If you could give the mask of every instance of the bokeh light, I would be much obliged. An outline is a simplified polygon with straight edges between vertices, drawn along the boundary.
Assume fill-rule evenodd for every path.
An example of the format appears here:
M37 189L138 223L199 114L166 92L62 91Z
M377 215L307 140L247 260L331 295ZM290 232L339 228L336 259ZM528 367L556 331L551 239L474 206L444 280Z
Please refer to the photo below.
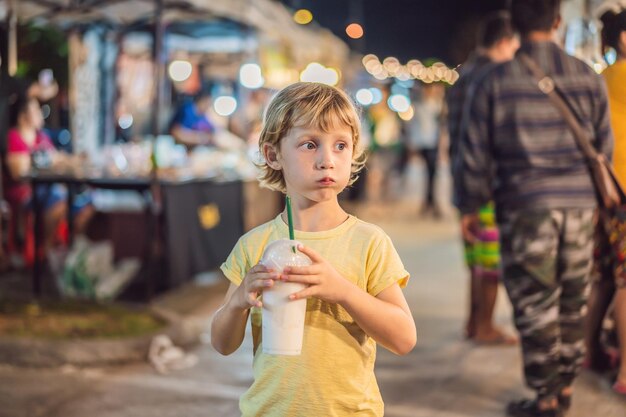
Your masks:
M118 122L119 127L124 130L130 128L135 120L131 114L124 114L119 117Z
M451 75L449 80L449 84L453 84L458 80L460 76L458 72L455 70L451 70Z
M388 71L390 74L394 74L397 71L400 66L399 60L397 58L393 57L388 57L383 60L383 66L387 72Z
M214 109L217 114L221 116L229 116L234 113L237 107L237 101L234 97L230 96L220 96L215 99L214 104Z
M408 110L403 112L399 112L398 115L402 120L406 121L410 121L414 116L414 110L413 106L409 106Z
M410 73L407 67L403 65L399 67L395 73L395 76L398 80L403 81L408 81L410 78Z
M372 94L373 98L372 104L377 104L381 102L383 97L382 93L380 89L375 87L371 87L373 88L369 88L369 90Z
M602 63L598 62L597 62L593 64L593 67L596 72L596 73L600 74L605 69L606 65Z
M374 97L372 93L369 89L361 89L359 90L358 90L355 96L358 103L362 105L367 106L373 103L374 99Z
M346 28L346 33L349 37L354 39L358 39L362 37L364 33L364 31L361 25L357 23L350 23Z
M310 10L304 9L299 9L294 13L294 17L293 17L295 22L302 25L305 25L309 23L313 20L313 15Z
M51 112L51 107L47 104L45 104L41 106L41 110L43 118L46 119L50 116Z
M395 94L390 96L388 100L388 106L394 111L400 113L408 111L410 107L410 101L405 95Z
M247 88L252 89L257 89L263 86L265 81L262 75L261 69L258 64L248 63L241 66L239 73L239 77L241 85Z
M362 61L363 65L367 67L368 62L379 62L379 60L377 56L373 54L366 54L362 59Z
M337 70L333 68L329 67L328 68L316 62L312 62L300 73L300 81L307 82L316 82L323 83L329 85L336 85L339 80L339 74Z
M59 132L58 137L58 141L60 145L65 146L69 144L71 140L71 134L69 130L67 129L63 129Z
M181 82L187 80L191 76L192 70L192 66L190 62L182 60L174 60L169 66L168 72L171 79L176 82Z
M374 78L375 78L380 81L385 80L389 77L389 74L385 71L383 69L383 71L373 74Z

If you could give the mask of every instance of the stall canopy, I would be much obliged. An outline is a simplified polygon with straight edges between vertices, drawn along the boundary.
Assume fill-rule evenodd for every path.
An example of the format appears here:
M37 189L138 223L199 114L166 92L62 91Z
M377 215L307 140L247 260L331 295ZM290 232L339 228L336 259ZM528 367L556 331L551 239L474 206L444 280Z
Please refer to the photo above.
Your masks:
M346 44L327 30L315 25L300 26L293 21L291 13L279 1L271 0L0 0L0 21L10 22L8 26L15 28L15 21L57 26L62 29L91 26L96 27L108 26L111 30L127 33L141 28L153 41L154 87L151 133L154 138L163 131L167 115L163 104L167 93L164 81L169 48L189 51L197 50L230 53L256 54L267 71L266 84L267 88L279 88L298 79L298 73L311 63L315 62L341 69L348 60L349 50ZM71 131L80 150L95 153L98 143L107 143L113 138L111 109L112 95L97 87L88 90L85 86L106 86L112 82L97 75L97 69L112 67L113 59L106 60L104 68L97 60L97 53L106 58L113 55L90 38L70 30L70 68L74 81L70 87L70 110L73 114ZM14 41L9 48L8 68L16 68L17 57ZM105 108L107 121L93 123L94 117L102 113ZM151 26L152 35L144 31ZM215 31L221 36L210 36ZM84 42L89 43L90 47L84 48Z
M227 19L252 27L265 37L290 46L297 64L304 65L308 62L317 61L327 61L333 57L347 57L348 49L345 43L325 29L313 26L300 26L293 21L291 14L281 3L271 0L161 0L163 9L162 18L164 22ZM156 14L160 2L155 0L0 0L0 20L4 20L11 9L20 21L40 22L65 27L96 22L102 22L117 26L125 26L141 21L151 21Z

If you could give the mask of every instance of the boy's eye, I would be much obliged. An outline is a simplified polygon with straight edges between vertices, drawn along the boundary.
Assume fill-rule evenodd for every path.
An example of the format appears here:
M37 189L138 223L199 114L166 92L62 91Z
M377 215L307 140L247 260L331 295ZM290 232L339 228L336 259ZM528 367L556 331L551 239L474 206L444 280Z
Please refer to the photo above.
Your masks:
M347 145L344 143L338 143L337 145L337 149L342 150L346 149Z
M308 150L312 150L315 149L316 146L315 145L313 142L307 142L302 145Z

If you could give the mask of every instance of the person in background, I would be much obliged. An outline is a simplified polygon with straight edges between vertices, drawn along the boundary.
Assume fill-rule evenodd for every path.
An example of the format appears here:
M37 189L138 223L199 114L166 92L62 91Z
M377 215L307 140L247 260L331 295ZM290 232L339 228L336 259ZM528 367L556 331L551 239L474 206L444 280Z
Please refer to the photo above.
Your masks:
M10 115L9 109L20 99L34 97L42 101L47 101L53 98L58 92L58 85L56 81L50 77L46 77L46 82L34 81L9 75L6 66L6 51L1 49L0 54L0 158L4 159L7 147L7 135L10 125L9 121ZM3 175L4 167L0 172L0 212L8 212L9 210L4 197L4 192L2 185L4 182ZM0 271L9 266L9 262L4 250L3 245L0 245ZM0 220L0 240L3 240L2 222ZM0 39L5 35L0 29ZM46 74L51 75L50 70L46 70ZM7 44L3 40L0 44L3 45Z
M477 86L470 112L468 125L460 144L461 160L454 178L460 178L458 205L462 214L472 214L489 201L494 200L500 234L503 280L513 307L515 324L520 334L526 383L536 394L536 398L509 402L507 414L514 417L560 417L571 406L574 382L580 371L584 355L584 327L593 255L594 220L597 206L596 191L587 163L564 117L545 93L523 61L523 53L551 77L564 99L574 109L599 153L610 157L613 143L606 90L603 80L585 63L567 54L554 40L560 21L560 0L511 0L511 17L514 29L520 33L522 44L513 60L499 65Z
M184 101L175 114L170 125L170 134L174 137L176 141L192 149L197 146L210 146L215 144L215 126L209 119L207 115L212 103L211 95L208 89L202 89L190 100Z
M369 107L365 116L370 132L369 153L365 178L365 191L369 202L375 204L369 204L379 210L378 204L393 197L393 190L392 181L397 172L400 146L400 131L401 127L400 120L396 112L392 111L386 103L391 94L391 87L387 85L380 85L382 99L377 103Z
M17 226L23 227L23 217L26 212L32 209L33 192L37 193L38 198L43 199L42 204L45 211L44 216L44 249L46 253L55 243L55 231L60 221L65 218L67 207L66 200L67 190L60 185L44 186L33 190L29 183L22 178L30 172L33 162L46 166L54 166L62 160L64 155L57 152L48 136L42 131L44 120L38 100L32 97L21 96L11 107L9 123L11 127L7 135L7 148L3 166L5 170L3 177L5 198L9 204L15 211ZM76 214L76 233L82 233L93 214L93 208L89 198L76 199L76 206L72 208Z
M57 82L53 79L49 80L43 84L40 80L34 81L22 78L10 76L2 71L0 71L0 120L1 150L3 153L6 149L6 133L9 127L10 108L19 100L27 98L36 98L41 102L46 102L56 96L59 90Z
M230 117L230 131L247 142L252 147L258 147L258 142L262 126L263 112L269 100L270 96L269 90L265 89L257 89L249 92L245 105L238 107L236 112Z
M613 276L612 268L598 270L597 279L593 284L589 302L588 328L586 336L587 352L586 365L590 368L597 371L604 371L610 368L616 360L603 349L601 342L602 323L612 301L618 339L620 363L618 374L613 386L615 392L626 395L626 281ZM612 127L615 140L615 146L613 156L613 165L618 180L622 186L626 185L626 9L620 8L616 10L608 10L599 18L602 22L602 53L606 54L608 48L612 48L616 55L616 61L605 70L602 75L606 83L608 93Z
M426 181L425 194L420 212L422 216L432 213L433 217L440 218L442 214L440 208L434 199L434 183L439 157L439 149L441 142L441 137L445 130L444 126L445 120L444 114L445 108L443 84L437 83L424 83L421 88L421 93L412 103L414 110L414 116L406 125L406 150L408 159L416 155L420 155L426 166Z
M462 236L465 247L465 257L470 273L470 309L465 332L466 337L479 343L500 343L509 344L516 343L517 339L506 334L493 324L493 315L501 273L500 263L499 232L496 223L493 202L490 202L479 209L478 213L468 214L462 217ZM459 79L449 91L447 96L448 114L448 129L450 137L450 160L458 162L460 157L458 153L459 144L466 128L467 117L475 87L497 64L511 60L519 46L519 40L512 27L510 15L507 11L497 11L486 16L483 20L478 32L476 50L461 67ZM476 229L470 229L467 224L476 225ZM459 184L460 180L455 178L455 184ZM478 221L473 220L477 215Z

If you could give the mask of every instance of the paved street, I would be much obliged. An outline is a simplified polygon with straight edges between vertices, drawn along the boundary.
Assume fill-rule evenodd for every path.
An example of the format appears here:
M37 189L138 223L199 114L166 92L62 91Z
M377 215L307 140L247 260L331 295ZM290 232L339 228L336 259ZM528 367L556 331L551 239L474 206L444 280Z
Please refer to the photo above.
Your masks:
M370 206L357 214L382 226L392 237L412 277L406 293L418 326L418 346L406 357L397 357L380 348L377 366L377 374L386 405L386 417L501 417L507 401L525 394L521 378L520 354L517 347L479 347L461 339L467 284L457 226L450 212L443 222L417 221L417 204L410 199L400 204L378 208ZM251 342L247 338L244 346L231 357L221 357L208 345L201 345L193 352L199 356L199 363L195 367L164 376L157 374L147 363L115 368L79 370L72 368L48 370L22 370L4 366L0 368L0 417L157 417L238 416L237 398L251 382ZM586 373L577 382L573 408L569 417L626 417L626 401L611 392L609 380ZM497 310L498 321L510 329L509 309L503 291Z

